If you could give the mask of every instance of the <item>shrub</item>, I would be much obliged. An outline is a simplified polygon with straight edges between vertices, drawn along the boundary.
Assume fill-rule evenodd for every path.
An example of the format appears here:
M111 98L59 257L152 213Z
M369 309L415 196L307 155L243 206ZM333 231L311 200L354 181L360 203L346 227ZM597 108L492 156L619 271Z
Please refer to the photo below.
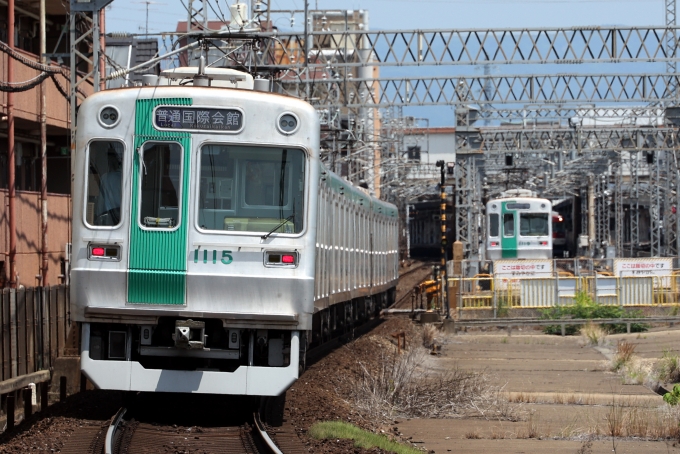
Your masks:
M576 294L573 305L565 306L559 306L543 309L541 314L543 319L554 320L567 318L584 319L621 318L642 318L644 314L639 310L627 310L618 306L604 305L599 305L585 292L581 291ZM603 329L609 333L617 333L626 332L626 324L602 324ZM561 334L561 325L549 325L544 328L544 332L548 334ZM648 329L647 325L640 323L631 323L631 332L642 332ZM573 335L579 332L579 325L567 325L565 330L567 335Z
M674 351L667 349L663 351L663 355L657 366L657 374L659 382L670 383L680 382L680 358Z
M591 322L589 322L580 329L580 333L584 338L586 345L596 346L604 343L604 340L607 333L600 325L594 324Z
M426 358L424 349L414 349L405 354L388 356L384 354L376 370L370 370L361 363L362 373L353 387L353 400L356 407L377 420L388 420L396 416L426 418L460 417L471 416L498 419L517 419L515 408L509 405L506 397L501 393L501 389L491 384L491 377L483 371L464 371L456 368L443 372L437 371L421 366Z
M630 363L633 356L635 352L636 344L623 340L618 343L616 352L612 360L612 364L611 369L614 371L618 371Z
M671 392L664 394L663 399L667 403L672 406L676 406L680 400L680 385L676 384Z

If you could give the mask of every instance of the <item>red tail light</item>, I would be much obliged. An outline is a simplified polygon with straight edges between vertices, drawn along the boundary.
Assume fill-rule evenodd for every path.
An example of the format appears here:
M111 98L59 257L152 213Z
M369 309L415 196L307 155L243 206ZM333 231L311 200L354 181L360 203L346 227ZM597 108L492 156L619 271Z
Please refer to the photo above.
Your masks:
M292 255L282 255L282 263L291 264L295 263L295 257Z
M96 247L92 248L92 255L97 257L101 257L105 256L105 249L102 247Z

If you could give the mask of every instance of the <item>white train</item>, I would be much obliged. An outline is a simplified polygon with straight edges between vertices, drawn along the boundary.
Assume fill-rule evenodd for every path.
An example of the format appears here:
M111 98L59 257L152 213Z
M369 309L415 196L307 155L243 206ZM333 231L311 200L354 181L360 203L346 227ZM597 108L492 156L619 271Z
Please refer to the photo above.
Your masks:
M81 370L98 388L131 391L204 393L272 396L281 394L298 378L308 345L319 344L377 313L393 299L398 273L398 217L396 207L371 197L325 169L319 159L319 120L313 107L299 99L255 90L252 76L225 69L182 68L166 72L148 86L109 90L89 96L80 106L73 169L73 252L71 278L72 317L82 324Z
M488 260L513 259L552 259L552 203L546 199L533 197L531 191L525 190L511 190L503 193L501 198L489 200L486 205L487 230L486 251Z

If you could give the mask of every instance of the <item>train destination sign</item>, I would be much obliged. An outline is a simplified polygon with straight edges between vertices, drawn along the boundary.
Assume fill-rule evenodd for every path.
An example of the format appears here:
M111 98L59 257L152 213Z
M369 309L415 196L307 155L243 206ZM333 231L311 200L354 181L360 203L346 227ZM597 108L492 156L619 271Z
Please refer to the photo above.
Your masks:
M243 114L240 110L234 109L222 109L176 106L159 106L154 113L154 125L158 128L162 129L185 130L205 130L214 131L237 132L241 130L243 126Z

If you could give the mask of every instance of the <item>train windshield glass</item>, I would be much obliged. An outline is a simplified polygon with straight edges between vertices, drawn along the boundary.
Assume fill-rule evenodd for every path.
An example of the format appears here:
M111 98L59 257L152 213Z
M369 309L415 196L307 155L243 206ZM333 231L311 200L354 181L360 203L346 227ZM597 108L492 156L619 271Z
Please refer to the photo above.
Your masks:
M87 190L86 223L92 226L116 226L120 224L120 215L122 195L122 182L121 173L124 145L116 141L92 141L89 146Z
M510 213L505 213L503 216L503 221L504 225L503 226L504 236L508 237L510 236L514 236L514 214Z
M252 147L210 144L203 146L200 153L201 165L198 224L201 229L216 231L242 231L272 233L298 233L302 231L304 215L303 209L305 157L303 150L277 147Z
M549 218L549 213L520 213L520 236L545 236L549 235L549 226L548 222Z
M498 237L499 235L499 215L495 213L491 213L489 217L489 224L490 236L494 237Z
M180 188L182 160L182 150L180 145L176 143L153 143L144 146L141 158L142 162L140 169L141 177L140 224L146 228L161 229L172 229L179 225L179 205L177 201L181 200Z

